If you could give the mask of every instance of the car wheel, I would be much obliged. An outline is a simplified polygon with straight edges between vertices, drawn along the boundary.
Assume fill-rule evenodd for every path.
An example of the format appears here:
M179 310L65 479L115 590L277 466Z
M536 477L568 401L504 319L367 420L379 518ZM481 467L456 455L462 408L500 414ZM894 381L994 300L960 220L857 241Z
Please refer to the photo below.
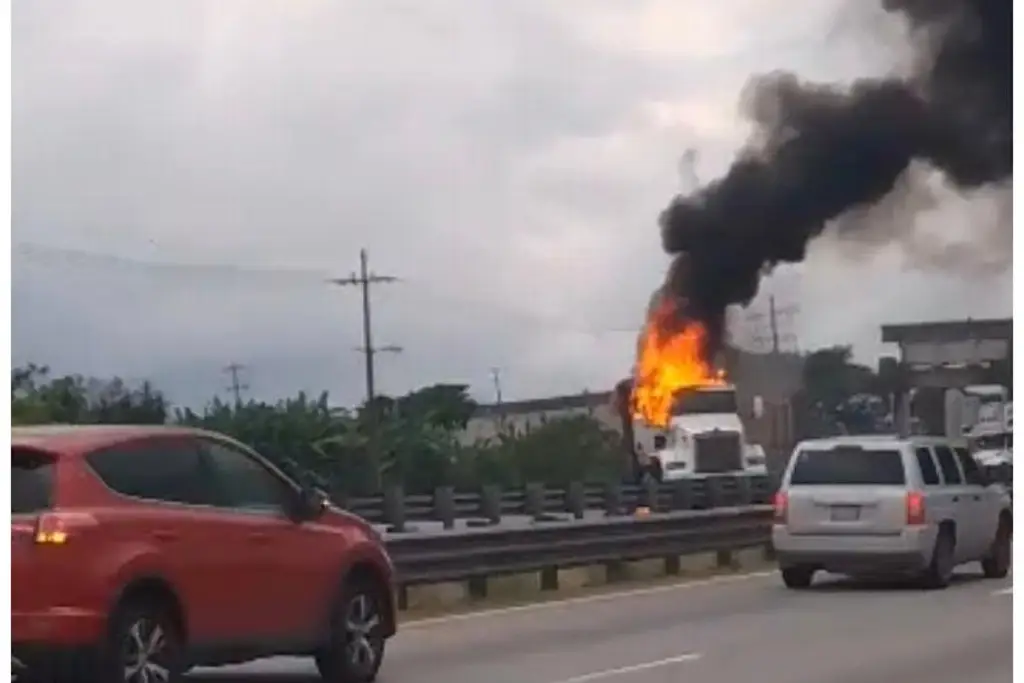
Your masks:
M815 571L813 568L802 566L796 566L792 567L785 567L781 569L781 573L784 585L788 588L793 589L806 589L811 585Z
M937 537L930 562L922 578L923 586L930 589L944 589L950 584L955 566L955 540L953 534L947 530L942 530Z
M382 602L379 590L374 586L359 581L348 586L332 618L331 631L328 645L315 654L316 665L323 680L327 683L369 683L375 680L383 659L385 641Z
M1005 578L1009 574L1012 552L1012 538L1011 527L1005 520L1001 518L994 541L987 557L982 560L983 573L986 578L995 579Z
M180 680L182 673L182 640L177 623L172 617L170 611L157 601L130 599L117 609L111 618L110 636L100 660L100 676L95 679L96 683L174 683Z

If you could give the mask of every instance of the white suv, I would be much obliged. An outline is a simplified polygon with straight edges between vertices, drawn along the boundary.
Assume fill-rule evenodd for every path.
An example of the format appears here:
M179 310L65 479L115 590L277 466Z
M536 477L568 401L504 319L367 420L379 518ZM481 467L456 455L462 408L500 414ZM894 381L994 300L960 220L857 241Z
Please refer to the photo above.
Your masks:
M931 437L851 436L805 441L797 445L789 461L776 497L772 538L784 583L791 588L809 587L816 570L852 575L912 575L920 578L927 587L946 587L956 565L980 560L986 577L1001 578L1008 574L1011 551L1012 519L1011 501L1004 488L987 484L986 476L965 448L947 439Z

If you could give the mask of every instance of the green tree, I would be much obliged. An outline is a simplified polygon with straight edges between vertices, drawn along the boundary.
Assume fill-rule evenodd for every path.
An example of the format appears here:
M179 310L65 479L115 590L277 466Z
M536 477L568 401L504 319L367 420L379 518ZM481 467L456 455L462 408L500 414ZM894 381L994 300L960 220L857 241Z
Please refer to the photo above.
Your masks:
M884 413L884 383L871 368L854 362L851 346L832 346L808 354L804 360L803 373L803 386L795 400L804 418L800 436L817 435L845 430L859 432L872 431L878 427L880 408Z
M424 421L449 432L464 429L477 408L477 404L468 396L468 386L461 384L435 384L409 393L396 401L396 409L405 416L415 416Z
M102 380L74 375L51 377L49 367L31 364L12 370L12 424L68 423L73 424L103 423L110 424L161 424L167 421L169 406L163 395L147 382L136 388L130 387L120 379Z
M463 467L471 468L470 478L480 482L516 487L535 482L563 485L571 481L603 481L619 479L621 465L618 435L588 416L575 416L542 421L540 425L517 432L510 432L502 435L492 443L479 444L467 453Z
M437 384L395 398L383 396L353 410L331 408L326 392L314 398L304 393L272 403L252 400L238 405L215 397L201 412L182 407L173 411L172 422L221 432L246 443L293 474L301 473L339 495L363 495L399 483L409 492L428 492L444 484L472 490L487 482L510 488L534 481L559 486L573 480L595 481L619 476L618 437L587 416L551 420L517 434L505 434L490 443L461 444L463 431L476 409L465 385ZM62 423L165 423L170 409L162 394L147 382L134 388L117 378L108 381L72 375L52 378L46 366L29 365L12 371L12 418L15 424Z
M199 414L192 411L179 409L176 413L176 422L227 434L249 445L277 464L288 466L295 465L314 472L323 469L320 454L314 447L315 443L332 435L338 427L338 420L332 412L326 392L314 399L304 393L273 403L253 401L237 404L216 398Z

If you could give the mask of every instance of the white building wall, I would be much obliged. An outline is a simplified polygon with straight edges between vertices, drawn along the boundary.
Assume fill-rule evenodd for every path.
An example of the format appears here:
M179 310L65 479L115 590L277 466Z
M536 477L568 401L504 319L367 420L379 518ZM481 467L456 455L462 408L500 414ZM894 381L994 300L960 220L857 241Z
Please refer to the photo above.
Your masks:
M506 432L521 432L538 427L546 421L589 415L606 428L621 431L618 414L608 399L601 400L605 397L590 395L594 400L591 406L550 407L546 409L529 410L517 409L517 405L529 403L509 404L509 409L502 412L495 406L483 406L479 414L470 419L465 430L460 436L460 442L466 445L497 438L502 431L503 420ZM566 402L579 402L580 396L565 397ZM551 404L552 400L544 400L545 404Z

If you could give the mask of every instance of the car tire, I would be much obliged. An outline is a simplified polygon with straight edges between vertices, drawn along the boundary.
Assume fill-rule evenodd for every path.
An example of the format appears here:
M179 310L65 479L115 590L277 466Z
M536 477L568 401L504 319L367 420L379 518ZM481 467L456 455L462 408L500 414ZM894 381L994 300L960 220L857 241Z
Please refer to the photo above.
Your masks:
M950 584L955 566L955 537L949 529L942 529L937 536L930 561L922 577L922 586L928 589L944 589Z
M157 682L178 683L183 675L183 638L178 624L169 609L158 600L130 597L117 607L111 616L108 640L104 645L97 662L98 675L87 679L96 683L142 683Z
M384 601L377 587L367 582L355 581L346 585L341 598L332 615L328 644L315 654L315 662L321 677L327 683L370 683L375 680L383 660L385 643L384 612Z
M785 567L780 570L784 585L788 588L796 590L809 588L812 583L815 571L812 567L798 566Z
M981 562L984 576L989 579L999 579L1004 578L1008 575L1011 563L1012 549L1012 536L1010 524L1003 517L999 523L996 535L988 554Z

